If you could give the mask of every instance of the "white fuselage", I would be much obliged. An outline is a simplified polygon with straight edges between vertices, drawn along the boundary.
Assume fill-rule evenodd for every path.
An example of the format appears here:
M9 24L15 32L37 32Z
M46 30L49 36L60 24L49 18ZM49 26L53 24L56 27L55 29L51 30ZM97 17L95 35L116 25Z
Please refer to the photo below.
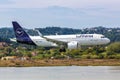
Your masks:
M78 45L81 45L79 46L84 45L101 45L109 43L111 41L109 39L100 34L76 34L74 35L54 35L44 36L44 37L54 40L58 41L63 42L69 43L73 41L78 43ZM48 41L45 39L39 36L30 36L30 37L34 43L38 46L50 47L51 46L56 46L58 45L52 42Z

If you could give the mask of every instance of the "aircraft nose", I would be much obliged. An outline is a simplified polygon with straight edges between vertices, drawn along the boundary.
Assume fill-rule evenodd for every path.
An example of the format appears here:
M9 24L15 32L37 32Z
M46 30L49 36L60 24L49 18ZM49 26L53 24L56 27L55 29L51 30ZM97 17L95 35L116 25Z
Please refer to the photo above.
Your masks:
M106 38L106 43L110 43L110 39Z

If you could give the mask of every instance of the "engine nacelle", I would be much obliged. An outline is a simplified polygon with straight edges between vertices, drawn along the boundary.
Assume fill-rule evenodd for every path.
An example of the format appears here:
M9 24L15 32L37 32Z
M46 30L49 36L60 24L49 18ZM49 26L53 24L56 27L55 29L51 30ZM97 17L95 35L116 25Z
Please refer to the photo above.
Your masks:
M67 45L69 50L70 49L74 49L78 48L78 42L74 41L73 41L71 43L70 41Z

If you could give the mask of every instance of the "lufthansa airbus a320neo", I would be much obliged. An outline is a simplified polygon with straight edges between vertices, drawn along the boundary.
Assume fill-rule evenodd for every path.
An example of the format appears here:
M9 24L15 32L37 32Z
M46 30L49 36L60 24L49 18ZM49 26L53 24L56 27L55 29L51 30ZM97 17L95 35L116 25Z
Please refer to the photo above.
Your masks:
M22 27L15 21L12 22L15 33L16 38L15 39L17 42L27 44L39 46L48 47L52 47L56 46L55 47L59 46L59 43L61 43L67 46L68 49L73 49L81 47L83 45L102 45L106 44L110 42L110 40L103 35L101 34L81 34L65 35L51 35L45 36L41 35L37 36L32 36L28 35Z

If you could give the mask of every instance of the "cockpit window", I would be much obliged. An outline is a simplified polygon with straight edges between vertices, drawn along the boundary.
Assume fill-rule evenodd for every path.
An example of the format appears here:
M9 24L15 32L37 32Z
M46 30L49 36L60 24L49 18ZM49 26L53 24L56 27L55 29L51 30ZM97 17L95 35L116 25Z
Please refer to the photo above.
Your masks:
M105 36L101 36L101 38L105 38Z

